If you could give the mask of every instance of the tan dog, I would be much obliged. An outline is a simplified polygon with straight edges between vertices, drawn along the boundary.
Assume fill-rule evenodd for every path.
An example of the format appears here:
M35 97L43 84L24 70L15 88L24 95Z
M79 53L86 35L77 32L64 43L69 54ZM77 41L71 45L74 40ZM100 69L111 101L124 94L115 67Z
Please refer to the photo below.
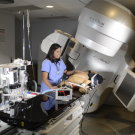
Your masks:
M75 88L79 88L79 92L84 93L89 93L88 88L90 87L88 86L87 85L92 82L89 80L89 75L88 77L89 71L85 71L83 72L75 73L71 76L69 77L67 81L62 82L60 85L62 87L66 86L70 88L77 89ZM84 87L79 87L72 84L71 83L79 84L79 85L86 86L83 88ZM93 71L90 72L93 74L97 74L97 72ZM68 82L72 82L70 83Z

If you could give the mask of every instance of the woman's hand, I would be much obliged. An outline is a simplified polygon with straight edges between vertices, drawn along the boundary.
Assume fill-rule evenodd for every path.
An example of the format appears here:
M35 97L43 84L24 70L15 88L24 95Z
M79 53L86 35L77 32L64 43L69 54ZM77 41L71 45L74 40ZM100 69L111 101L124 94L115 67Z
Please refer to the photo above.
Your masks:
M58 89L58 87L57 86L53 86L53 87L50 88L52 89Z
M83 73L86 74L82 71L78 70L67 71L67 69L64 73L67 75L71 75L75 73Z
M74 70L74 73L85 73L82 71L78 70Z

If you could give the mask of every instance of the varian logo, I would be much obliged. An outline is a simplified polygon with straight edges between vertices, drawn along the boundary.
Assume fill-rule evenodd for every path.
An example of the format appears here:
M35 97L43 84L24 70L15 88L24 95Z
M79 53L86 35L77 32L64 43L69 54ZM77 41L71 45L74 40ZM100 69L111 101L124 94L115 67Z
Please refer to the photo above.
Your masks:
M94 23L101 27L102 27L106 24L102 22L98 19L93 18L95 17L90 17L90 22Z

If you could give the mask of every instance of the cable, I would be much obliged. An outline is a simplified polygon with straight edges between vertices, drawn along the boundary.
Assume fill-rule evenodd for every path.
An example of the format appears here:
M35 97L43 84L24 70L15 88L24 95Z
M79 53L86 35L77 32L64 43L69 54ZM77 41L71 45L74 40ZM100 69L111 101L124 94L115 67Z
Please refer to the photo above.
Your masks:
M79 102L82 108L83 108L83 105L82 105L80 100L78 99L77 99Z
M50 92L55 92L55 90L54 90L50 89L52 90L47 90L42 93L43 94L47 96L48 97L55 99L55 96L51 96L53 95L50 93L50 95L46 94L46 93Z
M34 81L35 79L34 71L33 64L33 63L31 51L30 43L29 34L28 36L28 45L30 53L30 56L32 64L33 75Z
M84 118L84 114L81 122L81 131L83 134L87 134L82 131L82 123ZM86 106L84 110L84 112L89 104L89 102L88 103ZM80 102L80 104L83 109L83 107L79 99L78 100ZM90 97L92 96L90 95ZM90 99L91 99L91 98ZM89 101L90 101L90 100Z
M28 90L32 81L33 83L34 81L35 87L35 92L37 92L37 84L35 80L31 80L28 86ZM31 89L30 88L30 90L31 90Z
M37 84L35 80L31 80L34 82L35 86L35 92L37 92Z
M56 89L48 89L50 90L46 90L40 94L44 94L48 92L55 92Z
M89 101L84 110L85 111L89 105L91 98L92 98L90 92L89 95L90 93ZM88 111L87 109L86 113Z
M28 47L30 52L30 56L32 64L33 77L35 81L34 69L33 66L33 62L31 50L30 42L29 35L29 30L28 33Z
M24 21L25 23L24 18L24 10L23 12L23 60L25 60L25 24Z
M98 89L96 89L93 95L92 94L92 98L90 93L89 101L84 110L84 113L87 108L87 110L85 114L83 114L83 117L81 122L81 126L80 129L81 127L81 132L85 135L89 135L85 133L82 129L82 124L84 120L86 114L90 106L90 104L89 106L90 102L97 90Z
M91 95L90 95L88 104L86 106L84 110L84 113L87 108L87 112L86 110L87 113L89 107L88 107L92 98ZM82 130L82 124L84 120L85 114L83 114L83 117L81 123L81 131L84 135L88 135Z
M55 99L55 97L53 96L49 96L51 95L43 94L46 95L48 97Z
M15 110L20 103L20 101L16 106L14 110ZM15 117L18 115L19 111L18 109L18 111Z

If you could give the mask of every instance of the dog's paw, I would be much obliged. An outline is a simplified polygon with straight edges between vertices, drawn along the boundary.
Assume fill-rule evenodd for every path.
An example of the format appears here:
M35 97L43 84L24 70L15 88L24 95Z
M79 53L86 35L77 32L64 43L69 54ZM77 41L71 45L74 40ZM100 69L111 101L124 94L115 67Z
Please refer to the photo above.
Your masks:
M82 88L79 88L79 92L83 94L88 94L89 92L88 87L84 88L80 87Z

